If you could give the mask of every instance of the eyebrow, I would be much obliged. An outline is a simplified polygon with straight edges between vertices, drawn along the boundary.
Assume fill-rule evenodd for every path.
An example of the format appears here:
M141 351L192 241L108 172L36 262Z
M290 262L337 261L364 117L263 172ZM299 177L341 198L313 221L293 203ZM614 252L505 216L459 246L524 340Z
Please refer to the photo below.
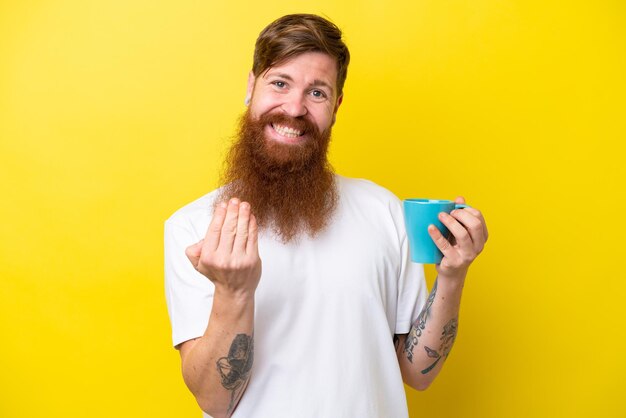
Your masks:
M332 93L333 89L331 85L324 81L319 79L316 79L309 85L314 87L321 86L328 88ZM285 80L293 82L293 78L289 75L285 73L270 73L266 75L268 76L266 77L277 77L285 79Z

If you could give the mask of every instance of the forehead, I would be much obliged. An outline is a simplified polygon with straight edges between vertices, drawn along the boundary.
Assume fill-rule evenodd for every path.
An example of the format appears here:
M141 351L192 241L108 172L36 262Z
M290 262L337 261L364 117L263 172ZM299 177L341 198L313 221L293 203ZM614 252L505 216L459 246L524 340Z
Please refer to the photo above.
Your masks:
M337 80L337 63L335 58L327 54L320 52L307 52L285 60L272 67L268 68L263 74L263 78L281 75L288 76L295 81L300 82L304 82L312 85L315 81L327 83L334 91Z

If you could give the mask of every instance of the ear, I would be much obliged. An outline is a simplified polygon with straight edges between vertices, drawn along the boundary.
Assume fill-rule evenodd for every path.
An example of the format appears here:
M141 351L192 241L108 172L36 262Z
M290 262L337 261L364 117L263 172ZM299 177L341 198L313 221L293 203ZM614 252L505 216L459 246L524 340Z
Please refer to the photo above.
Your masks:
M338 98L336 104L334 108L332 120L332 124L333 126L336 120L336 115L339 108L343 100L343 92Z
M250 70L247 85L246 97L245 101L246 105L248 105L251 99L256 79L253 72L251 71Z

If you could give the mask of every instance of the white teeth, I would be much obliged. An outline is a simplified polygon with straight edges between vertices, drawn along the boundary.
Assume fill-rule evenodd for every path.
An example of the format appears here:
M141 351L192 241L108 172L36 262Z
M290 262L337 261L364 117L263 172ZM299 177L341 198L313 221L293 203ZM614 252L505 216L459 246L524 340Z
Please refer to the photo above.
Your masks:
M295 138L301 135L302 135L302 131L298 130L288 127L285 126L272 124L272 126L276 132L283 136L291 138Z

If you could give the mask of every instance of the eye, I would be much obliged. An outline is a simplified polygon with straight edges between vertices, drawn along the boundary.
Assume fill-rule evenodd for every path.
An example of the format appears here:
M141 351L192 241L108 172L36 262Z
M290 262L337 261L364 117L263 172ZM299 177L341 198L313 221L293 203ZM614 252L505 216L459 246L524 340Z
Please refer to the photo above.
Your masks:
M276 80L278 81L273 81L272 84L278 88L281 89L285 87L286 87L286 83L284 81Z
M324 91L315 89L317 90L312 90L310 94L315 98L318 99L323 99L327 98L327 94Z

